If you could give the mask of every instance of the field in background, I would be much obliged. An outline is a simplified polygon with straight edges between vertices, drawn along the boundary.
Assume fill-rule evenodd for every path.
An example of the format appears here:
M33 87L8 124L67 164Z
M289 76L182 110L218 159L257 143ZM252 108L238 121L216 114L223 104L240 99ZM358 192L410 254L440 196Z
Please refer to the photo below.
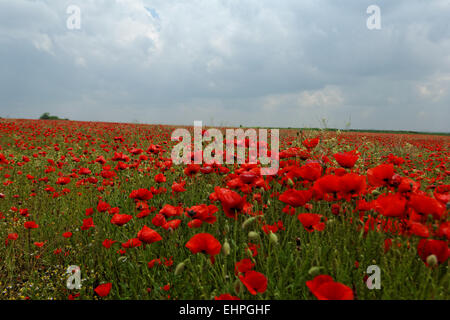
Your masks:
M280 130L280 169L276 176L261 176L257 165L173 165L170 159L173 126L42 120L3 120L0 125L0 239L5 242L0 246L0 299L207 299L236 297L244 299L449 299L450 276L448 270L450 228L447 205L450 200L449 136L286 129ZM80 290L67 288L67 268L72 265L80 266L82 285ZM366 272L369 265L379 266L381 289L369 290L365 281L371 275Z

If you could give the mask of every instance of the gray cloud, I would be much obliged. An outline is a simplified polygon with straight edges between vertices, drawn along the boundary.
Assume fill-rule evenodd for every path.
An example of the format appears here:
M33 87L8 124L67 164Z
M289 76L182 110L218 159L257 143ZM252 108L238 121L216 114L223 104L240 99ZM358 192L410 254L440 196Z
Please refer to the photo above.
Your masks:
M450 0L372 1L352 0L344 1L194 0L189 2L161 0L71 0L0 1L0 116L36 118L45 111L75 120L116 121L138 121L148 123L189 124L198 119L210 124L278 126L319 126L320 119L326 118L331 127L343 127L351 117L352 128L397 129L447 131L450 118L450 29L448 19L450 15ZM367 7L374 2L381 7L381 30L366 29ZM66 28L67 7L72 4L81 8L81 30L70 30Z

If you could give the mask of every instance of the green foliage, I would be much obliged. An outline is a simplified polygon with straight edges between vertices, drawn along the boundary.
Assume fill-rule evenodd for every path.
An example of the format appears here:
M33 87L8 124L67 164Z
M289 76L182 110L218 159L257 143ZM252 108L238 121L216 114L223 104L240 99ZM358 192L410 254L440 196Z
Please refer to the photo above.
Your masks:
M50 113L48 112L46 112L42 114L39 119L44 120L69 120L68 118L62 119L57 116L50 115Z

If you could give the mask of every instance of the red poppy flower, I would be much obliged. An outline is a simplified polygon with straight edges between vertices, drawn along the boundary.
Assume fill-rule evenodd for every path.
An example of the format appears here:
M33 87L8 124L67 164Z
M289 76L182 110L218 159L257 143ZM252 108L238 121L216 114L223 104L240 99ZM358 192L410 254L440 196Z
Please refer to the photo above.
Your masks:
M306 285L310 290L312 292L316 290L321 285L327 282L331 282L334 281L332 277L328 275L318 275L312 280L306 281Z
M252 295L256 295L258 293L263 293L266 291L267 287L267 279L262 273L255 271L251 270L242 275L240 275L239 278L241 281L246 287Z
M315 231L313 230L319 231L323 231L325 227L325 223L321 221L323 216L319 214L309 213L301 213L298 215L298 219L302 224L306 231L311 232Z
M312 139L305 139L302 143L306 148L311 149L315 147L316 147L320 140L319 138L314 138Z
M300 168L296 167L291 170L290 173L293 177L300 177L305 180L311 181L315 181L321 177L322 173L322 166L320 163L314 162L310 162L300 167Z
M203 221L199 219L194 219L188 222L188 227L191 228L197 228L201 227L201 226L203 223Z
M156 175L155 178L155 182L160 183L166 182L166 176L165 178L164 174L160 173Z
M8 233L7 239L12 240L17 240L18 238L18 234L16 233L10 233L9 235Z
M61 235L65 238L70 238L72 235L72 233L70 232L66 232Z
M426 239L421 239L418 244L417 249L419 255L422 260L426 263L428 256L433 255L437 256L438 263L445 263L449 257L450 251L447 242L442 240Z
M150 214L152 211L148 209L144 209L142 210L138 213L136 217L139 218L143 218L149 215L150 215Z
M279 196L279 200L293 207L298 207L303 206L310 200L312 196L312 192L309 190L300 190L290 189L285 191Z
M435 190L433 194L434 194L434 198L439 201L444 205L450 202L450 185L439 185Z
M373 208L379 213L387 217L402 217L405 213L406 205L407 201L400 194L396 193L397 194L392 194L380 195L374 202Z
M19 212L20 215L25 217L29 217L29 210L26 208L22 209L20 209Z
M342 196L346 199L350 199L351 196L359 195L364 193L366 189L366 177L353 173L342 175L339 180L340 194Z
M142 242L137 238L133 238L131 239L130 239L126 242L121 244L122 247L125 248L131 248L138 247L142 245Z
M410 233L420 237L427 238L430 236L430 232L427 226L417 222L410 222L408 226L409 230Z
M353 168L355 164L359 157L359 156L354 149L353 151L347 152L340 152L333 155L333 156L338 163L338 164L344 168Z
M255 265L250 259L246 258L247 259L243 259L235 263L235 274L242 273L246 273L246 272L251 270Z
M215 187L215 193L218 199L221 203L225 214L227 217L237 219L237 215L243 211L245 203L245 198L240 196L239 194L232 190L225 188Z
M111 206L106 202L100 200L98 203L97 207L97 211L100 212L104 212L108 210ZM87 209L88 210L87 208L86 213L87 213ZM85 214L87 215L89 214Z
M440 220L445 212L445 207L440 202L433 198L429 197L425 195L412 194L408 204L419 214L425 216L432 215L434 219Z
M413 192L417 191L420 187L420 183L417 182L411 179L404 177L401 180L401 181L397 188L399 188L397 190L402 193Z
M113 243L118 242L110 239L105 239L102 243L102 244L105 248L109 249Z
M27 229L32 229L37 228L40 226L38 225L33 221L28 221L24 223L24 227Z
M161 226L164 228L166 230L174 230L178 228L181 222L181 220L180 219L176 219L169 221Z
M150 190L143 188L139 188L141 189L134 190L130 193L129 197L136 200L147 201L145 200L150 200L153 196L152 192Z
M340 191L340 178L339 176L331 175L326 175L322 177L315 181L314 186L314 190L319 194L326 194L328 193L335 194Z
M117 214L114 214L110 222L113 224L120 226L122 226L130 221L133 217L132 215L125 214L121 214L115 213Z
M160 214L156 214L152 219L152 224L157 227L164 225L167 222L164 215Z
M239 176L239 179L245 184L251 184L258 178L258 174L252 171L244 171L246 172L242 172Z
M162 240L162 237L155 231L148 227L144 225L144 227L139 231L137 236L139 240L145 243L150 244Z
M83 218L83 223L81 227L81 230L87 230L93 227L95 227L94 222L93 224L93 219L91 216L90 218L84 219Z
M106 297L110 292L112 287L112 283L104 283L106 284L101 284L94 289L95 293L96 293L101 297Z
M212 166L208 165L204 166L203 165L200 169L200 172L203 174L211 174L209 173L213 172L214 168Z
M147 264L148 268L153 268L157 262L158 266L159 265L161 264L161 260L158 258L154 259L153 259Z
M441 223L439 227L437 232L437 236L442 237L446 237L449 241L450 239L450 221L446 221L446 222Z
M390 184L392 180L392 178L394 174L394 165L392 164L382 164L378 166L367 170L367 175L369 182L372 186L378 187L379 186L386 186Z
M66 184L70 183L71 179L68 177L59 177L56 182L56 184L62 185L66 185Z
M83 175L87 175L91 174L91 170L87 168L80 168L78 172L79 174Z
M183 208L179 206L177 207L167 204L158 212L168 218L170 217L179 216L182 214L183 210Z
M212 256L216 255L220 253L222 247L220 243L215 237L208 233L200 233L195 235L187 242L185 246L194 254L201 252Z
M74 300L80 296L80 293L76 293L78 294L69 294L68 299L70 300Z
M173 193L177 192L177 193L186 191L186 189L184 187L186 183L185 181L179 183L173 182L173 183L171 188Z
M317 275L313 280L305 282L307 286L314 295L320 300L353 300L354 297L352 289L341 283L335 282L331 276L325 275Z
M191 207L186 209L186 216L187 216L193 219L197 219L202 221L203 222L209 223L211 224L215 222L217 218L213 214L218 211L218 208L214 205L210 205L202 204L200 205L193 206Z
M190 177L196 174L200 171L200 165L196 164L188 164L186 168L184 169L184 173L188 176Z

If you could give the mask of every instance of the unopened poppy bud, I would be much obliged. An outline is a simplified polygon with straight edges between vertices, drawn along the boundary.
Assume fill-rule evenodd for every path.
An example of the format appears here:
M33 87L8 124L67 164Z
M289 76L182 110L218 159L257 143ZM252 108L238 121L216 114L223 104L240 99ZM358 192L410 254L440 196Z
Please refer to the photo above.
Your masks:
M292 180L293 179L288 178L287 181L287 185L291 187L295 185L294 184Z
M255 217L251 217L249 218L242 223L242 228L245 229L257 218Z
M234 290L236 294L238 294L242 291L243 287L242 286L242 282L240 280L236 280L234 283Z
M427 264L431 267L437 266L438 262L436 255L432 254L428 256L426 260Z
M382 192L378 189L376 189L372 191L372 194L376 195L380 195L381 193Z
M185 264L186 263L182 262L178 264L175 269L175 274L176 276L180 274L184 271L185 265Z
M222 253L226 256L230 254L230 250L231 250L229 242L226 240L222 247Z
M308 274L313 277L317 276L320 272L320 269L322 269L322 267L314 266L309 269Z
M269 242L276 245L277 243L278 245L278 239L277 235L272 232L270 232L269 237Z
M254 231L250 231L248 234L248 238L251 240L258 240L259 238L259 233L258 233Z

